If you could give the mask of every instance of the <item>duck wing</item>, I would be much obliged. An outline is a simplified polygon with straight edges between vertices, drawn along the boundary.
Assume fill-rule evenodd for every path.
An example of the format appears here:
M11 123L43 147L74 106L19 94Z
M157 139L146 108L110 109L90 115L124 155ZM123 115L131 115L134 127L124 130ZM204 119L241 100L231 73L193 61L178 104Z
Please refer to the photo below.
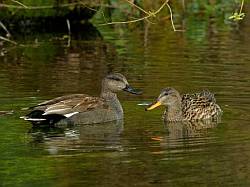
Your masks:
M183 95L182 100L182 111L185 118L185 119L189 120L200 119L206 119L211 118L220 114L222 111L218 105L216 104L216 100L213 93L212 93L208 91L204 91L200 93L191 94L187 94Z
M216 103L216 100L213 93L212 93L207 90L205 90L199 93L189 94L184 94L182 97L182 102L185 103L198 103L200 102L209 103L211 102Z
M104 100L98 97L93 97L85 95L81 97L79 97L79 96L68 99L63 100L54 104L47 105L46 109L44 111L43 115L48 115L55 114L62 115L66 117L69 117L77 113L89 111L93 110L97 108L105 108L109 107L105 104Z
M35 125L43 123L48 124L53 124L61 120L61 119L68 118L78 113L91 111L92 110L101 109L105 109L105 110L109 109L109 105L104 101L104 99L97 97L92 97L88 95L84 94L71 94L73 95L69 95L55 98L54 99L43 102L35 106L31 107L32 111L28 114L25 116L19 117L24 119L25 120L30 121Z
M69 94L71 95L67 95L59 97L49 100L43 102L29 108L30 109L38 109L38 108L42 110L47 108L47 106L51 105L56 104L63 101L75 99L80 98L78 99L82 98L87 97L89 96L85 94Z
M33 109L31 113L27 115L29 118L43 119L43 116L55 115L59 115L67 118L77 113L90 111L99 108L97 109L101 109L103 108L108 109L109 107L104 100L104 99L98 97L94 97L84 94L71 94L73 95L69 95L55 98L54 99L43 102L35 106L31 107L31 109Z

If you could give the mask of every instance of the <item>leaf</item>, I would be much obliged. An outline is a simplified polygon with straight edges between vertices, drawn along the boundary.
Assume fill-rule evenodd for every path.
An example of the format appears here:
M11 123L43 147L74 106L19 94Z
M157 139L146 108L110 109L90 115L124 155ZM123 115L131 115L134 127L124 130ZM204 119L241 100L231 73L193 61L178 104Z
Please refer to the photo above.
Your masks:
M232 21L237 21L241 20L245 17L245 13L240 13L236 12L231 16L228 18L234 20Z

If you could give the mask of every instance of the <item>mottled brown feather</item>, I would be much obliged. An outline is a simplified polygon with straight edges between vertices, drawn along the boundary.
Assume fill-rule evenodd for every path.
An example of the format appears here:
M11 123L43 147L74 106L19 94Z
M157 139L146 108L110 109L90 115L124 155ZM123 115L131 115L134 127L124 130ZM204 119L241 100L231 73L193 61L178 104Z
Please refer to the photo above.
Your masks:
M182 113L184 120L185 120L191 121L190 120L207 119L212 118L219 115L222 111L218 105L216 104L216 100L214 96L211 92L207 91L204 91L200 93L190 94L186 94L182 96L182 102L181 100L182 106Z
M185 121L200 120L214 118L219 117L222 112L221 108L216 104L216 100L214 96L215 95L208 91L203 91L200 93L189 94L185 94L182 96L180 96L179 92L173 88L168 87L170 88L167 88L163 89L160 95L157 100L157 101L166 106L166 109L164 113L163 118L167 121Z
M93 110L96 108L108 108L108 104L105 104L104 99L97 97L92 97L88 95L84 94L71 94L73 95L69 95L60 97L38 104L37 106L33 107L36 110L40 110L50 114L56 113L55 114L61 114L61 115L72 112L84 112ZM58 113L59 110L63 110L61 112ZM57 111L58 112L53 112L53 111Z

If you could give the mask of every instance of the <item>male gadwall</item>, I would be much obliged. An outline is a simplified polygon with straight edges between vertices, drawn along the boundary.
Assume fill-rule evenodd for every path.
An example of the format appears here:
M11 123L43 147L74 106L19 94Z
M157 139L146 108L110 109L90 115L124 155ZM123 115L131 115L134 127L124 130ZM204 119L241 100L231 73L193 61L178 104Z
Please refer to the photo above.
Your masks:
M190 94L186 94L181 97L178 91L173 88L164 88L161 93L155 102L149 106L146 110L151 110L161 105L163 105L167 107L164 113L163 117L165 121L187 121L198 120L213 119L219 117L222 113L222 111L220 107L216 103L216 101L213 94L208 91L204 91L200 93Z
M131 87L126 79L122 74L118 73L108 74L103 80L102 83L102 88L101 92L100 97L94 97L84 94L73 94L55 98L41 103L29 109L33 109L30 113L23 117L25 120L30 121L34 124L46 123L53 124L58 122L63 119L68 119L72 121L77 120L78 123L84 124L88 124L106 122L110 121L119 120L123 118L123 109L117 97L116 92L121 91L125 91L134 94L141 94Z

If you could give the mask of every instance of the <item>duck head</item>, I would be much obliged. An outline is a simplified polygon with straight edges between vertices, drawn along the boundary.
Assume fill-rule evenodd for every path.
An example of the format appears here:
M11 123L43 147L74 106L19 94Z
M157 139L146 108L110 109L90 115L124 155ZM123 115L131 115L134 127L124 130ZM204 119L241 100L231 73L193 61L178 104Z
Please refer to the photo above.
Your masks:
M122 74L118 73L113 73L108 75L103 79L102 88L112 92L115 93L119 91L124 91L128 92L132 94L136 94L139 95L143 92L137 90L130 86L126 78Z
M157 107L162 105L165 106L169 106L167 107L179 104L181 101L181 97L178 91L173 88L168 87L168 88L163 89L161 93L158 97L155 102L151 104L145 109L146 111L151 110Z

